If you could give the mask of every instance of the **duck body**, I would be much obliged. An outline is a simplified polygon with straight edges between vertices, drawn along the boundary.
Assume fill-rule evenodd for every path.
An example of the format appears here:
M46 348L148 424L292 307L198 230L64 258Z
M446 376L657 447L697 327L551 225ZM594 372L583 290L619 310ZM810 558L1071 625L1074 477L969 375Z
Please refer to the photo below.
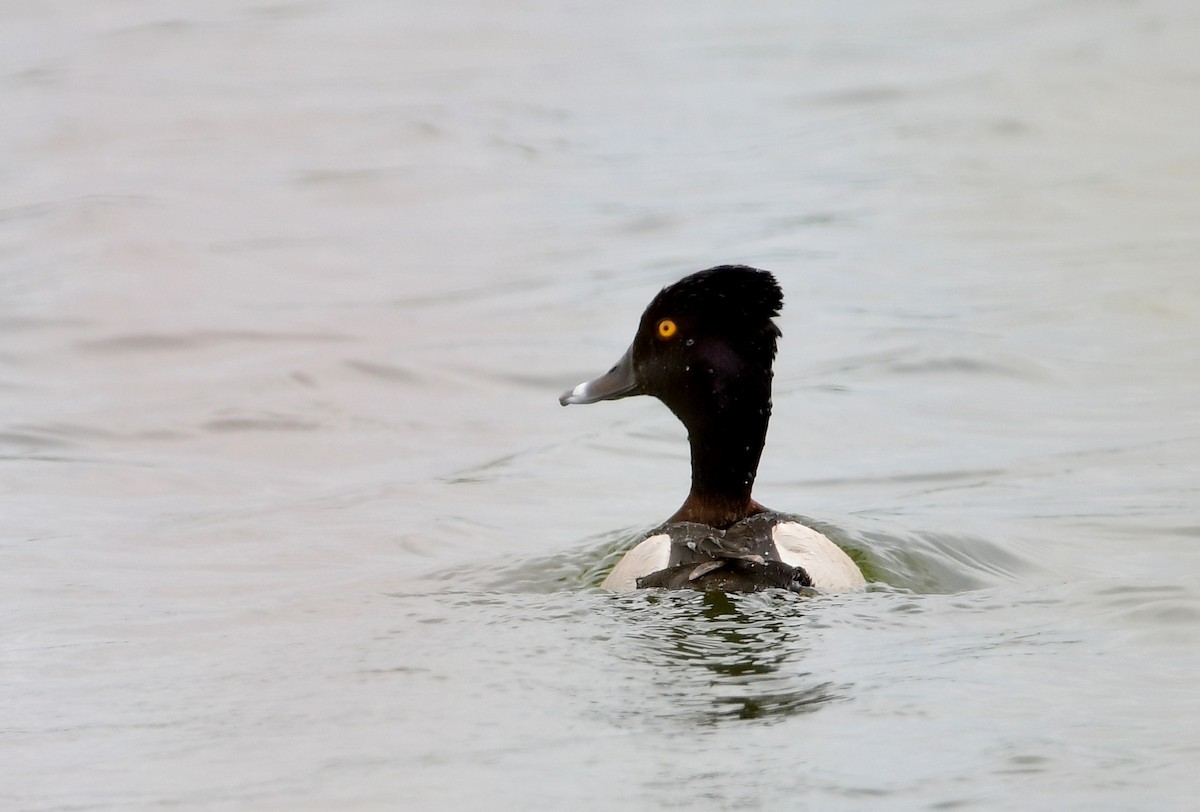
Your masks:
M723 541L731 538L736 542L725 550L717 549L710 541L716 528L690 523L668 523L652 530L634 547L624 555L602 583L602 588L619 593L653 587L748 592L771 588L781 588L799 592L814 589L830 592L847 592L862 589L866 583L861 571L849 556L825 535L788 515L766 511L735 524L717 538Z
M853 561L825 535L754 501L751 495L771 413L772 365L780 332L772 320L782 306L782 293L772 273L744 266L718 266L689 276L662 290L646 308L630 348L608 372L561 395L561 405L585 404L643 394L659 398L688 428L692 475L691 487L682 507L625 555L602 585L617 592L656 587L746 592L770 588L846 591L863 587L866 581Z

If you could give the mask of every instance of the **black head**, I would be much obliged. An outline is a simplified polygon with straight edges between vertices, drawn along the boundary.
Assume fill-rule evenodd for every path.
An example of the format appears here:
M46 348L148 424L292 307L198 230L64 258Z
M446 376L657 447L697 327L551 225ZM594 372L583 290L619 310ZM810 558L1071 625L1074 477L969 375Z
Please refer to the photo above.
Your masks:
M633 346L633 368L643 391L660 399L688 425L706 415L722 412L732 398L747 395L768 398L779 330L772 320L782 307L782 292L772 274L743 266L722 266L691 275L661 291L644 312Z
M748 396L765 399L769 404L771 371L780 331L771 319L779 314L784 296L772 273L744 266L724 265L695 273L663 289L644 311L636 336L624 357L605 375L581 385L559 398L564 405L615 399L642 393L659 398L689 426L708 415L717 415L733 400Z

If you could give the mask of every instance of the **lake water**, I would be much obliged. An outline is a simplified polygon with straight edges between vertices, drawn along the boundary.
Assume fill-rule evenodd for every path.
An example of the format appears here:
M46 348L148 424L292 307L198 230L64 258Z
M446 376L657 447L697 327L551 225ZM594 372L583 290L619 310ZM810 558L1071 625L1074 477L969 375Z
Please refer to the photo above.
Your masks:
M754 809L1195 809L1200 784L1200 7L1190 0L651 4L76 0L0 7L0 807L17 810ZM772 269L786 290L773 422L755 496L769 506L806 515L863 560L876 584L865 594L817 597L608 594L595 588L619 552L678 507L688 485L685 433L661 404L646 398L562 410L558 393L605 370L626 347L643 307L660 287L694 270L729 261Z

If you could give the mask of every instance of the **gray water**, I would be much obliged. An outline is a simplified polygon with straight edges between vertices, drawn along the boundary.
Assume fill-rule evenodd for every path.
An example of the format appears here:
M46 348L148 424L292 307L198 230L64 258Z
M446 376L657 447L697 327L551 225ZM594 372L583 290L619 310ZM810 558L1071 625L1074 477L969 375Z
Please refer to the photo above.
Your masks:
M1200 792L1200 49L1200 8L1188 0L588 4L77 0L0 6L0 807L7 809L1194 809ZM773 269L787 293L772 426L755 496L771 507L807 515L861 559L875 582L865 595L816 597L606 594L595 587L619 552L678 507L688 482L685 434L662 405L646 398L561 410L556 395L615 362L653 293L686 273L726 261Z

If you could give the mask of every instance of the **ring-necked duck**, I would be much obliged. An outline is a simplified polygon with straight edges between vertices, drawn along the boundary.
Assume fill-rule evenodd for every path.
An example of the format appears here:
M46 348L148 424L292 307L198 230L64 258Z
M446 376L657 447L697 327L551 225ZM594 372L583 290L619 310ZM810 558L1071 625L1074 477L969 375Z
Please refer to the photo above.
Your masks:
M771 587L849 591L865 586L864 576L851 559L826 536L786 515L773 512L752 499L751 492L765 440L771 409L772 366L780 331L772 320L782 307L783 293L771 272L728 264L695 273L663 289L646 308L631 346L608 372L561 395L561 405L585 404L643 394L659 398L688 428L692 474L691 490L680 508L619 561L602 586L615 592L652 587L754 591Z

